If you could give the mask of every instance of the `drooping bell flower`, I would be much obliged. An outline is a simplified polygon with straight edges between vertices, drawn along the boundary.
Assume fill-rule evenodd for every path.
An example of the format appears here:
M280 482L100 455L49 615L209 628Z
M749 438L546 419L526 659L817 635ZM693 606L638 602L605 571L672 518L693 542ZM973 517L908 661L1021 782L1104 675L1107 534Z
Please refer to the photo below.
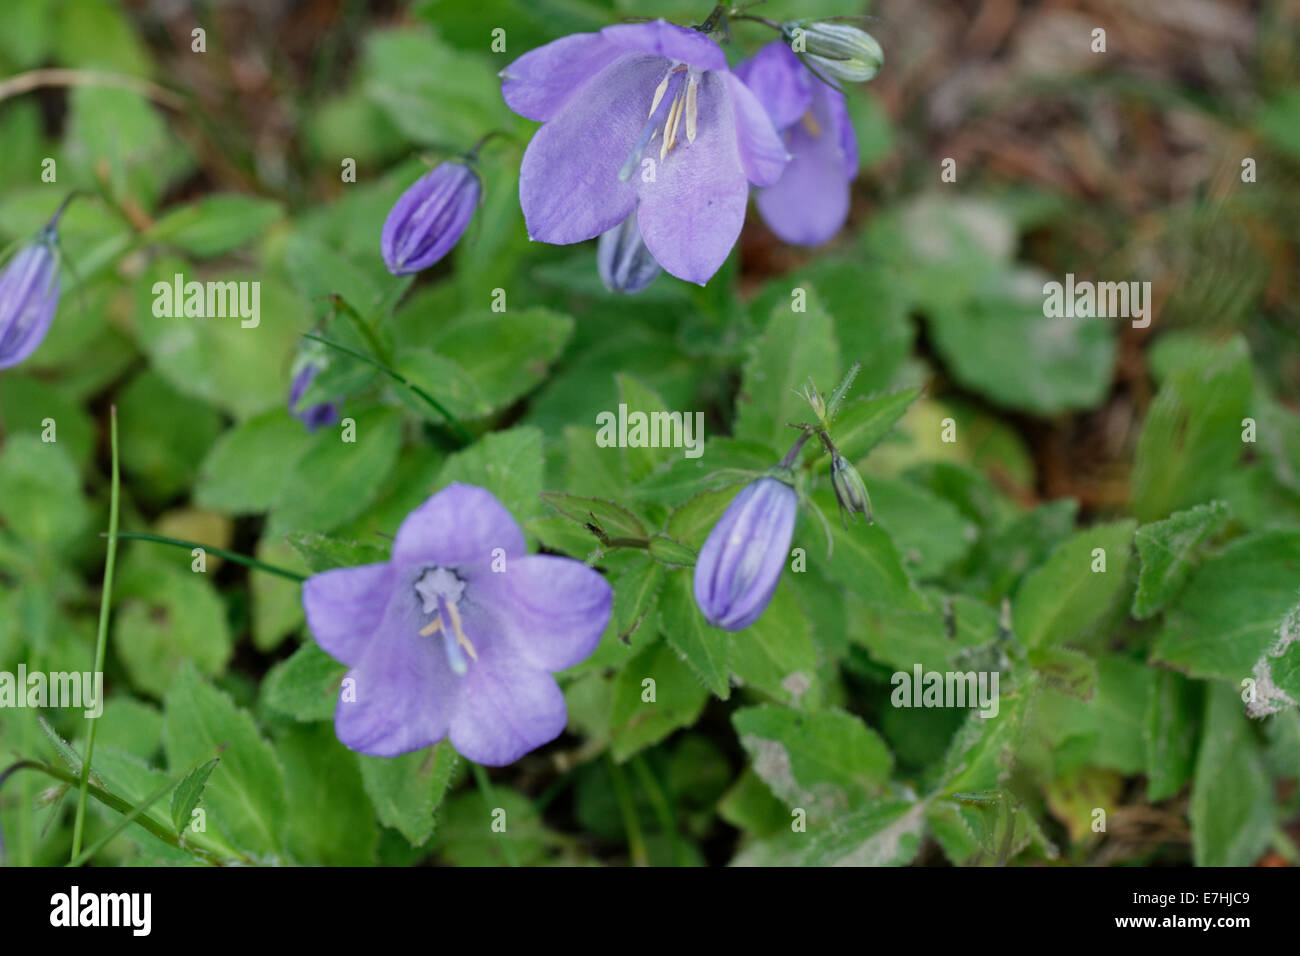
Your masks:
M288 401L289 412L311 431L336 423L339 417L339 409L336 402L323 402L299 408L299 402L323 367L321 363L307 353L298 361L291 385Z
M742 230L750 184L769 185L777 181L787 160L786 150L755 95L729 71L722 49L705 33L659 21L622 25L565 37L527 53L502 71L504 100L516 113L544 123L527 146L520 171L520 200L530 238L561 246L590 239L612 230L636 211L642 241L663 269L680 278L703 285L722 265Z
M734 499L710 532L697 558L694 575L694 593L697 605L710 624L728 631L740 630L753 624L764 612L771 600L786 562L797 512L797 494L791 486L776 478L763 477L747 485Z
M735 70L763 105L780 133L792 158L777 183L757 191L756 203L765 222L780 239L793 245L814 246L828 241L844 224L849 212L850 182L857 176L858 149L843 94L815 77L783 41L770 42Z
M597 257L598 274L607 289L627 294L634 294L646 289L663 271L643 242L634 212L620 224L602 234L598 240Z
M477 175L466 160L456 159L442 163L420 178L401 195L386 218L381 235L381 250L387 269L394 275L404 275L420 271L435 264L453 248L464 232L478 204L480 193L480 183Z
M0 368L13 367L26 359L37 349L48 333L57 309L60 289L60 255L57 245L58 221L66 205L66 200L46 226L12 258L0 274Z
M593 652L611 616L612 591L602 576L581 562L564 557L526 554L523 532L505 507L484 488L454 482L425 501L399 526L389 562L331 570L312 576L303 584L303 604L310 629L324 651L349 666L334 716L339 740L353 750L376 756L394 756L429 746L446 736L465 758L490 766L504 765L556 738L567 724L565 700L552 674L583 661Z

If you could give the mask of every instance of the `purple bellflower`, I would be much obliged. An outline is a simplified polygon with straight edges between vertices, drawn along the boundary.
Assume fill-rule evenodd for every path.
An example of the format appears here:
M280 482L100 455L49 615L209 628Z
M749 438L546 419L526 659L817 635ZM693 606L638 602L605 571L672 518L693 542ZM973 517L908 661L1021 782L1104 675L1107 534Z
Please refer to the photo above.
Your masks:
M762 615L771 600L786 562L797 511L797 494L791 486L776 478L763 477L747 485L735 498L712 529L699 553L694 572L694 593L697 605L710 624L728 631L736 631L750 626Z
M611 615L612 589L600 574L572 558L526 554L523 532L505 507L484 488L454 482L428 499L402 521L388 562L331 570L312 576L303 584L303 602L309 628L324 651L349 666L335 714L337 738L351 749L374 756L393 756L428 747L445 736L464 757L487 766L502 766L556 738L566 726L566 704L552 673L578 664L594 651Z
M59 255L57 247L57 222L63 210L61 206L59 211L32 241L22 247L0 274L0 368L8 368L23 362L38 348L50 329L58 304L60 288L59 275Z
M454 247L466 229L479 201L480 187L478 176L467 162L458 159L444 162L420 178L401 195L389 213L381 233L381 251L388 270L395 275L404 275L420 271L435 264Z
M857 143L842 93L815 77L782 40L770 42L735 70L762 104L780 132L792 158L777 183L757 191L756 202L764 221L781 240L794 245L811 246L827 242L845 223L849 210L850 194L849 183L857 176L858 160Z
M614 229L635 211L643 242L663 269L680 278L703 285L720 268L738 238L745 216L749 184L770 185L778 180L789 156L756 96L729 71L723 50L705 33L660 21L623 24L565 37L527 53L502 71L502 96L513 111L544 124L531 139L523 157L520 174L520 201L530 238L560 246L590 239Z
M306 360L301 363L293 378L288 399L288 408L291 414L301 422L310 431L336 423L339 417L339 408L336 402L322 402L302 408L297 407L301 399L322 368L320 364L313 360Z

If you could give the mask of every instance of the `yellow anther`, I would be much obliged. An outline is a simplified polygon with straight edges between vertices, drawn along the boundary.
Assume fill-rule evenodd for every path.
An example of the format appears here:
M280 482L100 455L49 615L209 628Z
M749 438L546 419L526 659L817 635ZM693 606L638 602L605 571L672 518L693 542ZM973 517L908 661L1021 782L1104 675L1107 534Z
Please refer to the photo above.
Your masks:
M466 650L472 660L478 660L475 648L463 632L462 621L457 606L453 603L449 603L448 606L451 618L451 624L458 643Z
M811 136L818 138L821 134L821 129L811 111L806 111L802 117L802 123Z
M656 89L650 109L649 116L653 116L661 101L665 93L671 78L671 71L663 79Z
M686 134L688 142L693 143L696 137L697 127L698 99L698 83L696 78L693 74L688 81L685 104L686 118Z

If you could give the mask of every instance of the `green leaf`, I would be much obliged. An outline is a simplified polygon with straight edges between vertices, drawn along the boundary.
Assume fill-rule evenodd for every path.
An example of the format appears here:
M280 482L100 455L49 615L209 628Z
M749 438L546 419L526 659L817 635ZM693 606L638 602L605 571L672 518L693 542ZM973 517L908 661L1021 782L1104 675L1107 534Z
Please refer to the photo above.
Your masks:
M302 721L324 721L333 718L341 681L347 670L346 666L335 661L314 643L304 643L288 658L274 665L267 674L262 685L262 699L268 707Z
M1171 515L1168 519L1139 527L1135 534L1135 541L1141 561L1141 569L1131 612L1136 619L1147 619L1163 609L1178 595L1193 570L1196 552L1222 530L1228 521L1230 513L1226 503L1217 501Z
M1030 650L1028 656L1029 661L1045 685L1063 694L1082 700L1088 700L1093 697L1097 680L1097 667L1094 660L1081 652L1068 648L1049 645L1043 645Z
M424 845L435 830L434 812L442 802L457 762L457 755L449 742L444 740L430 748L391 758L358 755L364 788L374 806L379 819L384 825L396 829L414 846Z
M382 547L320 534L288 533L284 538L304 560L311 572L318 573L340 567L350 567L388 561L388 551Z
M728 661L728 634L708 626L695 604L690 571L680 570L669 575L659 602L659 628L670 645L678 652L699 678L712 693L724 700L730 697Z
M81 492L81 480L67 451L60 443L44 443L33 433L10 435L0 453L0 515L6 526L22 540L30 545L56 550L68 546L89 522L90 516Z
M666 415L670 411L662 398L653 390L629 374L615 374L620 405L625 406L628 422L626 436L618 436L619 452L627 480L633 483L638 482L660 466L680 456L682 452L667 445L660 447L661 429L654 427L655 415ZM605 412L614 420L601 425L602 429L609 428L617 429L618 411ZM686 418L690 413L677 412L682 418L682 430L683 442L686 426L694 426ZM645 423L644 430L635 428L643 416ZM693 439L703 439L692 431Z
M1026 647L1075 643L1089 635L1125 593L1132 537L1137 522L1126 520L1083 529L1054 549L1046 563L1025 578L1015 597L1014 632ZM1094 570L1104 558L1104 570ZM1100 547L1105 555L1093 554Z
M417 143L448 146L461 150L467 149L488 129L510 126L510 116L500 97L500 82L481 56L462 53L448 47L430 31L416 30L406 26L399 29L378 30L367 35L362 56L362 83L370 99L381 106L404 134Z
M1031 724L1034 729L1045 734L1058 757L1068 751L1060 745L1076 737L1081 747L1080 760L1090 766L1112 769L1125 774L1136 774L1146 770L1146 750L1145 733L1148 705L1152 691L1154 672L1137 662L1115 655L1106 655L1097 660L1096 689L1090 700L1084 701L1050 688L1044 690ZM1076 768L1060 765L1066 761L1058 760L1058 772Z
M1204 733L1196 763L1190 810L1194 858L1197 866L1247 866L1255 863L1268 844L1274 825L1272 786L1248 720L1242 711L1241 702L1232 686L1210 685L1206 696Z
M1242 419L1248 415L1252 393L1252 378L1246 342L1238 336L1226 343L1206 344L1194 360L1180 365L1164 382L1151 406L1138 440L1133 477L1134 511L1142 521L1152 521L1211 498L1217 482L1232 469L1242 452Z
M383 479L395 466L401 442L401 414L394 409L372 409L355 415L355 442L343 442L344 432L336 429L323 429L315 434L311 443L290 470L290 476L271 515L270 526L273 533L294 530L327 532L361 514L377 495Z
M632 489L632 495L638 499L648 499L670 505L679 505L695 495L759 477L777 462L777 456L765 444L723 438L707 440L703 456L697 459L677 458L654 472Z
M148 370L135 377L121 392L118 399L118 414L120 425L120 451L122 467L131 474L133 487L162 499L170 498L186 489L193 480L197 465L221 432L221 416L205 403L179 393L154 372Z
M935 578L964 556L977 536L978 529L948 502L913 484L891 479L872 479L868 485L875 520L888 533L897 546L905 566L920 580Z
M1300 531L1270 531L1242 537L1199 566L1173 606L1165 612L1164 626L1152 648L1151 662L1183 670L1188 676L1222 678L1235 684L1251 675L1254 667L1277 640L1279 628L1288 612L1295 604L1300 583Z
M541 492L542 499L562 514L584 526L594 524L609 537L645 538L647 534L645 527L634 514L615 502L596 498L586 498L558 492Z
M646 747L656 743L678 728L695 722L709 697L709 692L688 665L681 661L676 651L664 641L654 641L629 661L616 679L611 721L613 756L621 762Z
M836 818L863 800L877 794L887 781L894 761L882 739L858 718L838 710L804 712L763 704L734 712L732 722L756 772L788 807L806 809L810 823L819 824Z
M236 708L228 696L202 681L192 666L181 668L166 698L164 709L164 743L170 767L184 767L225 745L221 761L209 779L204 797L209 809L209 819L237 848L274 857L282 852L285 827L285 789L283 771L271 746L261 737L249 713Z
M1147 781L1147 799L1153 803L1176 795L1191 777L1197 742L1201 695L1199 686L1174 671L1159 670L1155 674L1146 714L1145 730Z
M697 551L704 543L709 533L742 488L737 482L718 489L700 492L673 510L669 518L666 529L671 538Z
M773 308L762 337L756 342L744 368L742 390L737 399L736 437L783 449L793 443L798 434L786 424L813 420L814 414L800 393L811 379L818 390L826 395L837 384L840 358L831 318L810 286L806 291L805 311L794 312L791 301L782 302Z
M618 638L625 642L639 629L656 607L665 573L663 564L647 558L641 560L631 569L620 576L614 589L613 612L613 622Z
M544 514L540 499L543 477L542 435L538 429L526 426L489 434L469 448L448 458L438 478L439 488L455 480L488 488L520 523Z
M282 409L273 409L236 425L222 435L210 449L200 466L194 492L196 503L203 507L231 514L252 514L269 510L282 495L292 473L292 465L312 441L311 433Z
M804 866L843 866L862 867L905 866L913 861L920 849L925 830L925 803L880 800L835 821L827 830L813 834L812 843L797 864Z
M113 646L126 668L134 687L160 698L167 694L177 673L188 663L207 677L223 673L234 650L224 604L205 574L191 572L187 552L144 551L157 545L137 544L118 568L117 597L120 603L113 619ZM183 556L183 564L175 562L175 554Z
M920 388L909 388L890 394L849 400L841 409L831 428L832 439L844 457L851 462L861 459L890 432L894 425L920 395ZM830 471L830 456L823 456L816 467L819 472Z
M0 378L0 425L7 436L29 434L38 437L49 433L62 445L78 468L83 468L90 460L95 444L94 423L75 401L66 396L63 390L39 380L16 375L6 369L5 377ZM48 428L53 419L53 432Z
M426 348L399 355L397 369L447 405L453 415L460 418L480 418L506 407L545 379L549 364L559 356L572 334L574 319L542 307L505 312L475 311L434 329ZM437 360L437 368L428 369L409 364L405 356L426 356L431 351ZM445 394L444 380L458 385L451 394ZM448 374L443 366L450 361L456 371Z
M957 381L1003 407L1045 415L1097 406L1111 383L1116 348L1113 318L1044 317L1043 276L1031 270L992 275L978 295L936 308L928 316L934 345Z
M310 865L335 866L367 866L373 864L379 839L379 828L365 791L355 755L338 741L330 724L289 726L277 741L277 749L284 763L288 812L288 845L295 859Z
M216 256L235 250L253 240L281 215L281 206L276 202L252 196L231 193L209 195L189 205L174 208L154 223L149 232L150 238L168 243L201 258Z
M779 584L771 602L760 618L748 628L729 634L729 656L731 671L741 685L760 692L779 702L806 709L817 706L821 698L821 687L817 672L817 650L813 638L812 624L797 598L789 580Z
M173 792L170 809L172 823L177 832L183 832L191 820L192 813L199 801L208 779L219 762L219 758L213 758L201 764L184 777Z

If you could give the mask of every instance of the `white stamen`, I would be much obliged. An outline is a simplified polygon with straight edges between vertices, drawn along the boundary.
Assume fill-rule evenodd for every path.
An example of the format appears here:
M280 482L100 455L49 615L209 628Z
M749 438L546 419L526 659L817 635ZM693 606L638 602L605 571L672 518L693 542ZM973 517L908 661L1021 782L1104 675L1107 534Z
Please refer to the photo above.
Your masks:
M689 78L687 87L685 108L686 112L686 135L689 143L693 143L696 137L697 127L698 101L698 81L696 75L692 73Z
M656 89L650 110L648 115L652 117L659 105L667 89L673 72L671 70L663 79Z

